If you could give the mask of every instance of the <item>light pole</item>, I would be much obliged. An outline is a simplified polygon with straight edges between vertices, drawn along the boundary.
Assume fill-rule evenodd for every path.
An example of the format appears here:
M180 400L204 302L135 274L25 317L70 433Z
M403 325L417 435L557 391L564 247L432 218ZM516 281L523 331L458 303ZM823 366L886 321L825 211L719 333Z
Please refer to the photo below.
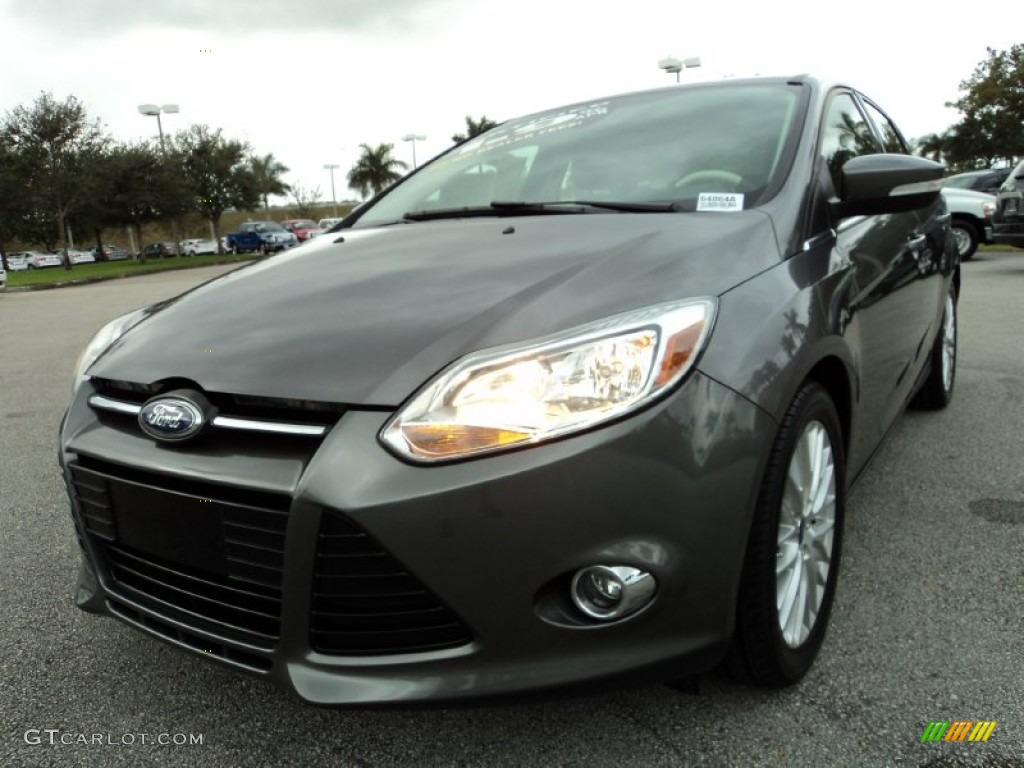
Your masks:
M424 141L427 136L415 134L408 134L402 137L402 141L407 141L412 143L412 152L414 169L417 169L416 152L416 141Z
M699 57L693 57L682 60L669 56L658 62L658 66L667 73L676 75L676 83L680 82L680 72L684 69L699 67L702 65Z
M137 107L140 113L147 116L155 116L157 120L159 137L162 154L166 161L166 151L164 135L160 116L161 112L171 114L179 113L179 106L176 104L166 104L162 105L150 104L142 104ZM176 255L180 255L180 247L177 218L172 216L171 220L172 234L175 245ZM142 247L142 243L140 242L140 251Z
M338 217L335 189L334 171L339 168L339 164L325 164L322 168L329 170L331 179L332 201L333 216Z
M165 148L164 135L162 129L162 124L160 116L161 112L170 114L180 112L178 104L164 104L164 105L148 104L138 105L138 111L142 114L148 116L155 116L157 119L159 136L161 147L161 151L165 153Z

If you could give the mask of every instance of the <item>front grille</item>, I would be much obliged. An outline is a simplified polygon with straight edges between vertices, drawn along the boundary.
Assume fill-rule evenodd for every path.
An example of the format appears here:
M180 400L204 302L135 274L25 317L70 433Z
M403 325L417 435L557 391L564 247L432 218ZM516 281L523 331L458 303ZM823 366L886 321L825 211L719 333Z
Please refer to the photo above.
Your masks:
M324 512L317 547L311 622L311 642L314 649L323 653L341 655L374 655L422 652L465 645L472 640L467 627L422 584L367 534L352 522L332 512Z
M134 604L197 630L267 651L274 649L280 634L281 594L288 497L194 481L181 482L150 472L139 471L83 457L70 466L73 486L86 532L93 537L103 553L113 592Z
M336 424L345 410L344 406L334 403L203 391L203 393L220 413L233 417L329 426ZM114 400L130 404L141 405L156 395L181 387L198 389L197 385L186 379L172 379L152 384L147 384L94 377L91 381L97 393Z

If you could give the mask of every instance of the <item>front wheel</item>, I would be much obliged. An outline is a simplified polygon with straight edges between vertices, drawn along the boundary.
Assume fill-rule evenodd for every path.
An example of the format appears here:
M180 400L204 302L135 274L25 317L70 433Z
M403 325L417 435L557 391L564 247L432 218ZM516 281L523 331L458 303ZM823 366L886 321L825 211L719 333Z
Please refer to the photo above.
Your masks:
M958 341L957 300L954 286L951 285L946 297L941 327L930 353L930 371L913 401L914 406L926 409L936 410L944 408L951 402L954 393Z
M954 239L959 255L961 261L967 261L972 258L977 249L979 241L979 236L977 230L974 225L969 222L960 220L953 220L951 228Z
M784 418L773 445L754 514L739 590L735 632L725 664L737 679L763 687L783 687L799 681L811 667L825 636L838 576L845 503L845 465L842 432L835 405L824 387L810 380L800 388Z

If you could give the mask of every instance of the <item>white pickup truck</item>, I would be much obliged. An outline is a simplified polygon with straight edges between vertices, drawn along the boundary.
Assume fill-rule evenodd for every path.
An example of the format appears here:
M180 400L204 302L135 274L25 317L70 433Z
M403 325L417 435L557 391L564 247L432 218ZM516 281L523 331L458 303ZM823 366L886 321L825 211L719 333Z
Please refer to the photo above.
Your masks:
M961 260L966 261L972 258L980 242L992 244L992 220L997 204L997 198L992 195L976 191L951 187L943 187L941 191L949 211L952 215L952 229Z

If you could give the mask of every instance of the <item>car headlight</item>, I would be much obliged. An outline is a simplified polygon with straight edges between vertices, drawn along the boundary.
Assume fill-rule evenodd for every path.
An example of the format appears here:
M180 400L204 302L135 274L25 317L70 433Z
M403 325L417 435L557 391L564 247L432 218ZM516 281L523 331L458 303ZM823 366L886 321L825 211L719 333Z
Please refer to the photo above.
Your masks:
M130 329L141 321L151 312L151 308L142 308L117 318L101 328L83 350L76 363L73 384L73 393L86 378L86 372L93 363Z
M983 213L985 218L991 218L994 214L997 208L997 207L994 203L984 202L982 206Z
M703 298L663 304L619 315L535 341L469 354L442 371L391 418L379 434L383 443L403 458L424 463L452 460L534 444L604 423L643 406L678 383L692 367L710 332L717 302L712 298Z

